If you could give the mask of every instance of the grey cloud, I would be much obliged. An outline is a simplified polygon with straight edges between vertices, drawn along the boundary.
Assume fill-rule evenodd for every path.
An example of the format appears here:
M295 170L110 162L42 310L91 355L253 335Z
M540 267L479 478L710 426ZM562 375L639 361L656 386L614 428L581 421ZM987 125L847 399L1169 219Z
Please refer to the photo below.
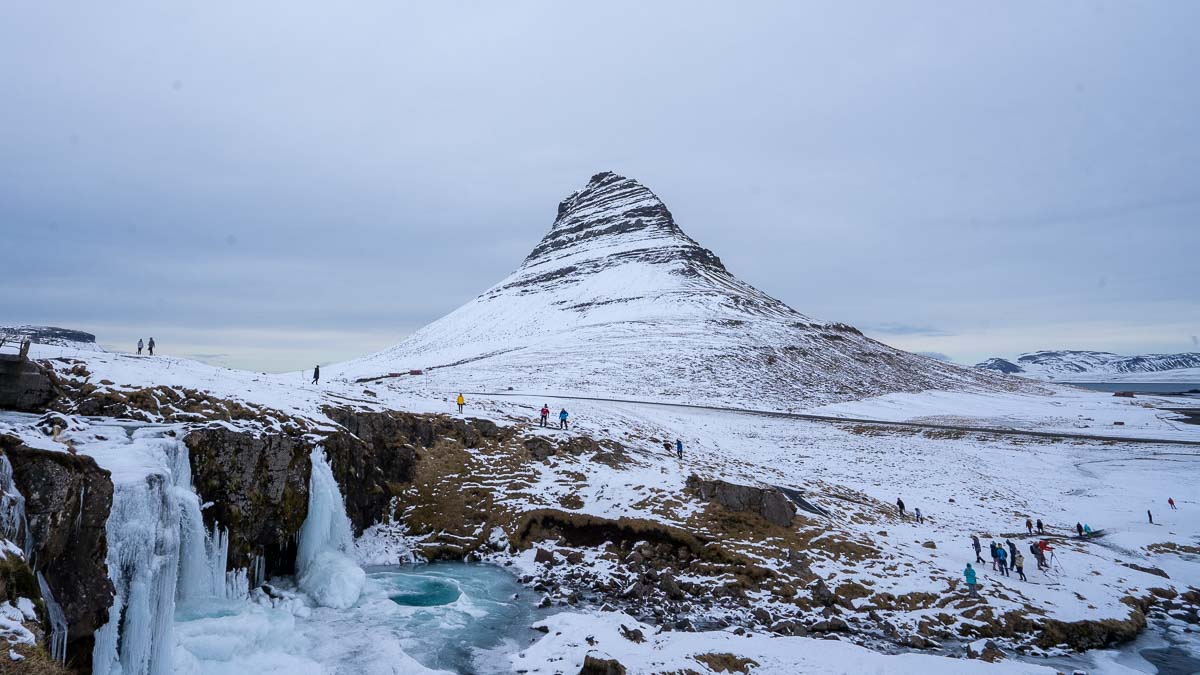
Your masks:
M1053 340L1121 351L1146 351L1179 338L1138 328L1163 325L1195 335L1200 308L1190 273L1200 241L1200 201L1193 170L1200 161L1200 91L1192 27L1200 23L1200 4L1056 3L752 3L524 3L467 7L366 2L342 13L284 2L233 6L173 5L136 1L99 6L24 5L6 11L0 34L0 79L0 233L11 255L0 278L0 323L58 323L99 332L100 340L122 345L149 327L200 354L224 354L241 365L299 368L385 346L473 297L511 271L551 225L557 202L601 169L639 178L664 198L682 226L744 279L816 318L850 322L916 349L943 351L966 363L976 348L952 337L1020 334L1028 350Z

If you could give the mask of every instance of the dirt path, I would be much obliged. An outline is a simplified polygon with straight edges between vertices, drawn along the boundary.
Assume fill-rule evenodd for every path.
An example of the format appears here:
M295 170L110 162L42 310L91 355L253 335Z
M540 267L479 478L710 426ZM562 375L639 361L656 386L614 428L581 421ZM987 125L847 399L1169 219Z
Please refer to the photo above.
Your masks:
M1178 445L1200 447L1200 440L1163 439L1142 437L1126 437L1001 428L883 420L800 413L791 413L738 408L635 400L509 392L463 392L467 395L536 398L548 398L629 404L713 411L822 422L955 431L1064 440L1072 439L1144 444Z

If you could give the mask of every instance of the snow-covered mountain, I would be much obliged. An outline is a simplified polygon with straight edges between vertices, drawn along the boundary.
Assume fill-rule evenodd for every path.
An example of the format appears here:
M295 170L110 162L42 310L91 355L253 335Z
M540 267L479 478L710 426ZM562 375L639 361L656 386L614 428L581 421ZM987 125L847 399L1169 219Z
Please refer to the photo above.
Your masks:
M733 276L715 254L684 234L661 199L634 180L605 171L560 203L553 227L514 273L470 302L389 349L366 358L330 367L326 371L357 379L420 370L440 386L471 391L518 391L644 398L682 402L718 402L786 408L841 401L894 392L933 389L997 390L1017 386L999 377L894 349L868 338L849 325L816 321Z
M1067 350L1055 351L1041 351L1023 354L1013 361L1000 358L991 358L976 365L976 368L1046 380L1085 382L1093 381L1166 382L1200 382L1200 353L1156 354L1125 356L1107 352Z

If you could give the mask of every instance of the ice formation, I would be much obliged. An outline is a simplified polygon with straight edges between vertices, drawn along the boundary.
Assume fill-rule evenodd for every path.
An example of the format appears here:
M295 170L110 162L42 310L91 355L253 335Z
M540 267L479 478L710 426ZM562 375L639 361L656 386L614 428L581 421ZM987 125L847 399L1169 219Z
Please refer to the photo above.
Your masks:
M36 577L51 625L51 632L49 640L50 651L52 658L60 662L65 662L68 633L68 623L62 610L40 571L36 573Z
M93 672L99 675L165 675L171 671L175 604L211 597L228 597L231 592L245 594L245 586L231 589L226 572L228 536L218 529L209 534L204 528L199 500L192 486L187 445L174 438L152 436L135 431L135 441L158 453L163 470L137 479L115 483L112 509L107 523L108 569L116 591L108 623L97 631L93 657ZM233 578L245 579L244 571Z
M319 605L335 608L348 608L358 600L365 584L366 574L353 559L354 549L353 533L340 490L324 452L320 447L310 455L312 466L309 489L308 513L300 533L296 566L299 586Z
M5 539L21 545L24 554L28 556L32 546L31 536L26 525L25 506L24 498L17 489L13 481L13 470L7 456L0 455L0 539Z

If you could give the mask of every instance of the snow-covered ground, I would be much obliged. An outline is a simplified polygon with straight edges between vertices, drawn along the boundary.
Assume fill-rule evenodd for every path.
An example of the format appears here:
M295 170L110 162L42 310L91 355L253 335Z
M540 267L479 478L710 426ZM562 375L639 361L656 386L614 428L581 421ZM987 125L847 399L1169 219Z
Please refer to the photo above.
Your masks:
M1049 389L1051 395L1021 394L993 395L964 392L934 391L892 394L808 409L807 413L896 421L1007 428L1073 434L1200 441L1200 426L1184 422L1182 416L1163 409L1197 405L1193 399L1164 396L1115 397L1111 394L1064 386L1055 386Z
M509 504L529 508L556 504L569 493L582 498L580 512L608 517L633 516L681 524L699 508L694 501L662 509L664 499L679 497L689 474L746 483L796 487L833 515L818 526L881 551L880 556L859 561L815 554L813 566L833 587L851 581L898 596L910 592L946 593L961 580L963 565L973 559L969 535L1028 547L1024 518L1041 518L1052 532L1068 536L1078 521L1107 532L1100 540L1057 539L1058 564L1050 573L1040 573L1027 555L1027 583L979 567L983 595L994 610L1036 611L1064 621L1125 616L1121 598L1173 583L1181 588L1200 578L1198 557L1151 550L1152 544L1200 545L1200 504L1192 487L1200 481L1200 449L1183 446L1009 438L991 435L935 433L674 407L567 400L530 396L468 397L467 415L507 424L533 420L542 404L571 411L571 433L530 427L529 433L553 436L580 434L616 440L627 447L635 461L621 467L567 461L533 465L534 480L509 499ZM327 423L320 407L351 403L375 408L453 414L457 385L447 373L361 384L340 380L313 385L301 375L268 375L218 368L165 356L141 357L115 353L65 354L57 347L35 346L33 357L50 361L65 377L81 361L92 384L115 392L157 386L186 388ZM1052 396L950 392L896 394L820 408L816 412L881 419L951 421L964 424L1184 439L1200 439L1200 427L1181 424L1150 406L1169 402L1151 398L1124 399L1075 389L1055 388ZM668 663L696 668L689 655L709 644L759 661L764 672L819 671L820 663L839 673L842 662L886 670L954 668L931 656L881 656L856 647L800 638L738 637L726 633L667 634L641 645L607 642L605 649L628 664ZM74 433L81 452L93 454L119 481L162 466L101 425ZM552 631L524 659L582 659L583 647ZM586 613L561 619L567 627L581 621L605 636L631 617ZM924 525L897 518L890 507L898 497L927 516ZM686 448L682 462L650 440L681 438ZM917 609L898 620L909 628L938 611ZM1162 569L1172 581L1133 569L1126 564ZM1174 497L1178 511L1167 508L1166 497ZM1146 509L1153 510L1155 525L1147 523ZM53 440L29 439L49 447Z

